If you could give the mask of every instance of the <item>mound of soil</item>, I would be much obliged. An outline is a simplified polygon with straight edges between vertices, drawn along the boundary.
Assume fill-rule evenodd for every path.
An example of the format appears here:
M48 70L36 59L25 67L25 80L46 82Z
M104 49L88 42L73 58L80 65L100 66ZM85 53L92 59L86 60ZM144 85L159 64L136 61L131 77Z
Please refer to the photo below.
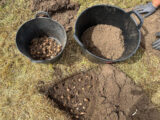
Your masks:
M72 2L69 0L33 0L32 6L32 10L35 11L45 11L49 13L52 18L52 19L57 21L62 25L63 25L67 32L72 30L72 29L74 25L74 23L76 19L77 13L79 9L80 5L77 3Z
M101 57L109 59L115 60L121 57L125 49L124 46L124 39L122 33L122 32L119 28L109 25L98 25L91 27L86 30L83 34L81 38L82 41L85 45L89 51L98 56Z
M50 37L44 36L45 37L35 38L31 41L30 47L29 45L30 51L30 53L34 59L38 60L42 60L54 58L56 56L61 52L62 47L55 39Z
M61 109L64 109L68 112L73 116L73 119L87 119L88 115L87 117L86 114L89 114L90 111L89 111L93 105L91 105L94 100L95 100L94 97L93 93L95 93L95 87L96 81L93 81L93 77L95 78L94 74L90 73L83 74L85 73L82 73L73 77L56 84L49 90L49 94L50 98L54 100L54 101L58 103L58 104Z
M32 10L35 11L43 11L52 12L56 12L60 10L67 9L73 9L75 7L73 2L72 4L70 1L71 0L33 0L32 6Z
M48 93L48 97L58 104L59 108L66 111L72 116L73 120L77 119L78 120L160 120L160 113L157 111L141 88L135 85L130 78L128 78L125 74L113 67L109 65L105 65L91 70L85 73L80 73L55 84L50 88Z
M144 24L142 30L142 35L143 33L142 40L142 45L147 51L152 53L159 57L160 57L160 51L158 50L153 49L152 47L152 43L157 39L155 35L157 32L160 32L160 24L159 26L160 20L160 10L157 10L157 12L150 16L144 19Z

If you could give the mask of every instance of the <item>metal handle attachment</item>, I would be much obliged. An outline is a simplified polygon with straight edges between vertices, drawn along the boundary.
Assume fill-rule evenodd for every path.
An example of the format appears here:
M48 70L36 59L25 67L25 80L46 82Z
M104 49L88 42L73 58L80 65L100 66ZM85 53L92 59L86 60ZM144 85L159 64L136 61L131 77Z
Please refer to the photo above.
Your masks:
M40 11L41 12L37 12L35 16L35 18L44 17L50 18L50 14L49 16L48 12Z
M139 30L142 26L144 21L144 18L136 11L134 10L127 13L131 16L131 14L132 14L136 15L140 22L138 26L137 24L137 26Z

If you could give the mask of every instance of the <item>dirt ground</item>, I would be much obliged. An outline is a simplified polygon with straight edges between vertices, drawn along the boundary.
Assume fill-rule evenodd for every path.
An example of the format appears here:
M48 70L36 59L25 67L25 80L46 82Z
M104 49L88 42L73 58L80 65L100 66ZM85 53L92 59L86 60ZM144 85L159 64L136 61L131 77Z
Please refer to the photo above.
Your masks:
M52 19L57 21L62 25L63 25L67 32L72 30L73 27L76 19L76 16L80 6L78 3L72 2L69 0L47 0L49 1L41 0L33 0L32 9L34 11L45 11L49 13L52 18Z
M144 20L144 24L142 30L142 36L143 34L142 41L142 48L143 46L146 50L146 51L154 54L160 58L160 53L159 51L152 48L152 42L153 42L157 39L155 35L157 32L160 32L160 24L159 26L160 20L160 15L159 17L160 13L160 11L159 9L156 13L150 16Z
M104 65L100 67L93 69L89 71L80 73L76 75L65 79L60 82L53 85L49 90L48 97L57 103L60 108L64 110L72 116L73 120L77 119L78 120L160 120L160 113L151 102L148 97L142 89L142 88L138 86L129 78L122 72L114 67L110 65Z

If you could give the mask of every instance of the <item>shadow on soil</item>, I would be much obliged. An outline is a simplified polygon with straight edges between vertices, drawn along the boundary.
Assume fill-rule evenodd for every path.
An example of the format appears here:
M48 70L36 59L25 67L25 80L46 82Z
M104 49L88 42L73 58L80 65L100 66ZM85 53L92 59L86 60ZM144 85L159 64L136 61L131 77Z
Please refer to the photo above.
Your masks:
M143 95L143 93L138 93L140 92L133 91L133 93L131 94L136 95L140 95L142 94L142 97L138 100L136 104L134 105L133 106L129 111L130 111L129 114L128 116L127 114L126 120L160 120L160 111L159 113L155 106L153 106L149 99L150 98L145 95Z

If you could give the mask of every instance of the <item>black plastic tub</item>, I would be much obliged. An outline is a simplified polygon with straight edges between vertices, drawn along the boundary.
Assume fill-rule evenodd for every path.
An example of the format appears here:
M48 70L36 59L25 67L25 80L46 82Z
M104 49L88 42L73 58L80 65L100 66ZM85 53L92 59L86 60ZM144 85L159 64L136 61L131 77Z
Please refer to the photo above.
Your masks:
M140 45L141 38L141 34L140 29L142 27L143 23L143 18L135 11L126 12L122 9L115 6L105 5L97 5L89 8L82 12L78 18L75 25L75 30L74 37L77 42L80 46L86 55L91 61L103 63L111 63L123 61L129 58L135 54ZM125 50L123 54L119 59L115 60L113 60L102 58L93 54L88 50L86 48L85 44L82 43L81 38L82 35L84 31L88 29L88 28L96 25L98 24L104 24L111 25L117 27L121 29L123 33L124 39ZM138 19L140 22L138 25L132 16L133 15L135 15Z
M53 20L49 17L48 13L44 12L39 12L38 14L37 12L35 19L28 21L21 26L18 31L16 37L16 43L17 47L22 54L28 58L33 62L40 63L52 63L58 60L61 56L64 49L66 45L67 39L66 31L65 31L64 27L57 22ZM41 36L46 36L55 38L62 46L62 50L61 51L58 55L51 59L41 60L37 60L33 59L33 58L30 54L29 49L30 41L34 38L39 37L43 37ZM39 15L43 15L45 17L38 17Z

